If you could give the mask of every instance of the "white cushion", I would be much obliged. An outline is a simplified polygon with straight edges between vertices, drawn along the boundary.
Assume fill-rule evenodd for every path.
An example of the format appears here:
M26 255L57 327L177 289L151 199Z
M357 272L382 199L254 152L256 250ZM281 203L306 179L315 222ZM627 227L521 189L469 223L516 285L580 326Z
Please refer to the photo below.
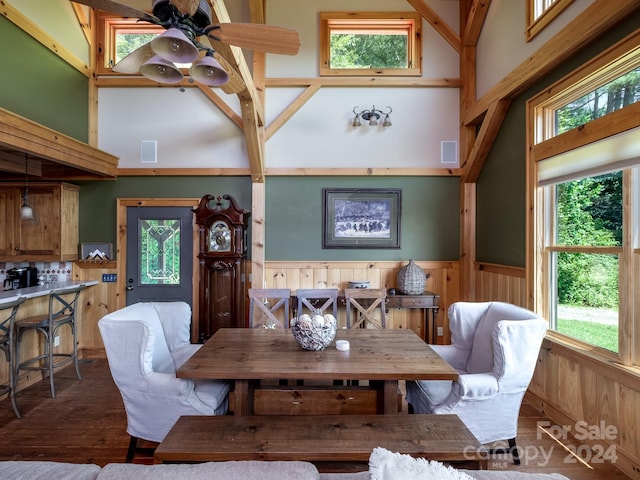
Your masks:
M476 329L470 354L468 359L466 371L469 373L484 373L491 372L493 368L494 355L492 334L497 323L502 320L521 320L534 318L538 318L533 312L518 306L501 302L491 302L487 310L478 323Z
M474 480L470 476L451 467L436 461L430 461L423 458L414 458L409 455L393 452L377 446L370 455L369 466L369 471L371 475L371 480Z
M250 479L271 480L316 480L320 478L318 471L314 465L306 462L290 461L229 461L225 462L212 462L197 464L176 464L154 465L128 464L109 464L105 466L98 476L98 480L176 480L180 479L201 480L221 479L228 480L246 480Z
M93 464L76 464L59 462L43 461L2 461L0 464L0 479L5 480L49 480L53 479L60 480L93 480L97 478L101 470L100 466Z

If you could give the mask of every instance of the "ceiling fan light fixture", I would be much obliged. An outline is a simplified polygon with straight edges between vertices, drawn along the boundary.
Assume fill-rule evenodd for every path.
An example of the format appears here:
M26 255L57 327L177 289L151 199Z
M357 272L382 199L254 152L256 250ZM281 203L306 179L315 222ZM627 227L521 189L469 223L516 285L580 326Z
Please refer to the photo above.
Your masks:
M162 58L158 55L155 55L140 67L140 73L150 79L159 83L171 84L180 82L184 77L181 71L171 62Z
M207 53L207 55L193 64L190 71L191 77L196 81L211 86L219 86L229 82L229 75L220 64L213 56L211 53Z
M177 28L169 28L165 32L153 39L150 43L151 48L155 54L168 61L180 64L184 64L191 63L197 59L199 55L199 50L183 31Z

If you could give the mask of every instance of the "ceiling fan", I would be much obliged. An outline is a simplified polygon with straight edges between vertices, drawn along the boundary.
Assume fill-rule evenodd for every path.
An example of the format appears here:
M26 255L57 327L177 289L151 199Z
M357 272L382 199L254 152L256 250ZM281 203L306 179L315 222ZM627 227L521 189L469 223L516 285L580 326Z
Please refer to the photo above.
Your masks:
M183 78L182 72L175 64L191 64L190 79L211 86L234 85L233 90L238 91L245 86L241 77L225 58L215 52L208 40L211 39L231 45L277 54L294 55L298 53L300 42L298 32L287 28L251 23L229 23L211 24L212 9L208 0L152 0L152 15L137 9L111 0L70 0L101 10L162 26L167 31L130 53L115 65L112 70L119 73L127 74L142 73L144 76L160 83L179 83Z

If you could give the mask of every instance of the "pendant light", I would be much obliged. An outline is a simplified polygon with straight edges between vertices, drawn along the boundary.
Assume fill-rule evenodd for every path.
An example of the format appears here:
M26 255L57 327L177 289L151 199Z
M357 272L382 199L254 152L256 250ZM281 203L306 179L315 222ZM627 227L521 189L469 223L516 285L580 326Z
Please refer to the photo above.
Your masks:
M34 220L33 209L29 206L28 187L28 154L25 153L25 192L23 196L23 203L21 209L21 218L27 220Z

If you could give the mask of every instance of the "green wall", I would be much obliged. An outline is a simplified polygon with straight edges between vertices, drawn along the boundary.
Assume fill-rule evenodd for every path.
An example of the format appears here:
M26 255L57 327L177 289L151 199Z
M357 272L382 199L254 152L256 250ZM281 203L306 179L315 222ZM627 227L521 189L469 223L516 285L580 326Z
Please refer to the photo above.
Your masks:
M265 242L266 248L265 256L267 260L352 261L373 260L459 260L459 178L453 177L287 177L267 177L265 185L266 197L265 212L266 234ZM322 188L402 188L400 249L322 249Z
M229 194L233 196L241 208L251 210L251 177L234 177L230 176L208 177L198 177L186 176L184 177L120 177L114 181L73 182L80 185L80 227L79 234L80 242L110 242L116 245L117 226L116 221L117 198L200 198L206 194L218 195Z
M420 260L457 260L459 256L459 228L458 177L296 177L267 177L265 185L266 208L266 260L406 260L412 258ZM120 177L114 181L74 182L80 185L80 242L111 242L115 246L117 238L116 212L117 198L199 198L206 194L218 195L228 193L235 198L240 207L251 210L251 177ZM401 249L322 249L322 191L324 187L335 188L402 188Z
M513 100L512 104L485 164L477 183L476 196L477 221L476 226L476 257L477 261L525 267L526 245L526 137L526 101L554 82L588 61L613 44L637 29L640 24L640 13L636 13L607 34L572 57L535 85Z
M88 78L78 71L4 17L0 15L0 37L2 44L0 51L0 63L2 71L0 78L0 107L34 121L83 142L88 142Z

